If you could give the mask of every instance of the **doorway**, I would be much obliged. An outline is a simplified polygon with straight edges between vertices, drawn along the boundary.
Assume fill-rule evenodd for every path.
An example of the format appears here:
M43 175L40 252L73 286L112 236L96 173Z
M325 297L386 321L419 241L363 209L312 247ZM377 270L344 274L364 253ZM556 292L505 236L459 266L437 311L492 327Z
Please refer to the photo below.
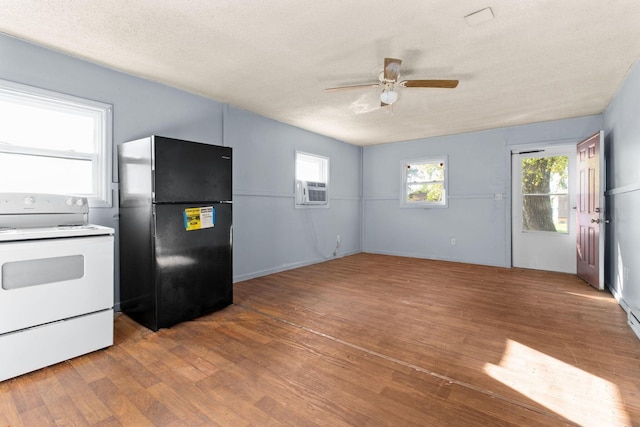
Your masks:
M576 150L574 146L547 147L512 152L512 263L514 267L571 273L576 274L575 187Z

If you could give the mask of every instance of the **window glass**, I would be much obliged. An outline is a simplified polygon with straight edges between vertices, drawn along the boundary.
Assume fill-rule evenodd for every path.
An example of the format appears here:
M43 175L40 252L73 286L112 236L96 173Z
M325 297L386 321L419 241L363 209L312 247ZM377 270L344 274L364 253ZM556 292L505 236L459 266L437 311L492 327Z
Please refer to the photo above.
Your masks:
M296 155L296 179L301 180L319 182L327 182L327 171L328 159L324 157L298 152Z
M417 206L415 207L443 206L447 206L446 193L447 181L446 157L437 157L439 158L416 159L403 162L402 206L406 207Z
M296 206L313 205L328 206L329 168L329 159L326 157L300 152L296 152L295 167L295 186Z
M92 183L91 179L92 173L91 161L83 159L71 159L0 153L0 184L4 191L15 192L60 193L60 189L65 189L64 194L79 194L86 195L92 193ZM86 177L86 179L76 179L79 177Z
M91 206L111 206L111 109L110 105L0 80L0 192L24 192L69 194L88 197Z
M524 158L521 162L522 172L522 205L523 231L536 231L568 233L569 200L568 189L568 156L545 156L541 157Z

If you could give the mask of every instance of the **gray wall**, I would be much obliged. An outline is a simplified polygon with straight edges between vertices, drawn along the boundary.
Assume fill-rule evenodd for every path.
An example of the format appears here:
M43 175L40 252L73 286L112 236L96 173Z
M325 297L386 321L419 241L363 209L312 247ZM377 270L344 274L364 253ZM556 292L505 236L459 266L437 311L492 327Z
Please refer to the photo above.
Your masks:
M248 112L229 107L225 119L225 142L234 149L234 275L237 281L330 259L336 247L336 236L340 235L342 245L337 256L361 252L361 148L280 123ZM295 209L294 202L295 150L329 157L329 207Z
M11 81L108 103L114 105L113 126L114 145L153 134L234 147L234 277L238 280L292 267L320 261L331 255L335 247L336 234L340 233L343 241L341 254L360 252L360 204L361 149L226 106L218 102L116 71L0 34L0 78ZM294 150L302 150L330 157L332 196L329 209L293 210L293 180ZM114 204L112 208L95 208L90 211L90 222L116 228L116 278L115 289L116 307L119 307L118 240L118 204L117 185L114 185ZM113 154L115 170L116 150Z
M510 153L513 146L574 144L598 131L603 123L600 115L521 126L511 127L383 145L365 147L363 159L364 179L364 251L370 252L507 267L511 266ZM400 208L401 175L401 160L433 156L448 155L449 207L428 209ZM453 237L457 240L455 245L450 244Z
M630 71L619 91L604 113L605 147L607 169L606 216L612 222L606 226L608 255L605 281L625 309L632 307L640 313L640 224L638 220L640 216L640 61Z

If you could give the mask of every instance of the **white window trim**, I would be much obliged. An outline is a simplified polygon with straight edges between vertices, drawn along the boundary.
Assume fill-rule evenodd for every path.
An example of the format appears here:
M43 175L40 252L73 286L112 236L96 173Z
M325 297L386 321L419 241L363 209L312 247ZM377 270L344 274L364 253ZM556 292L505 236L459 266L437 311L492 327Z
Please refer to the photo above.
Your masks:
M330 204L330 161L329 157L307 152L299 151L296 150L294 154L294 206L296 209L317 208L328 208ZM323 160L326 164L325 178L324 182L326 186L326 202L300 202L300 196L299 192L297 162L299 154L312 157Z
M422 209L429 208L448 208L448 175L449 163L447 154L439 156L407 159L401 161L401 174L400 205L401 208L418 208ZM416 202L407 202L407 166L412 164L431 163L438 163L443 162L445 166L444 171L443 194L443 200L440 202L430 202L426 201Z
M95 166L93 170L93 194L88 197L89 207L112 207L112 153L113 141L112 137L113 105L26 85L0 79L0 95L8 97L19 97L22 101L28 100L36 104L45 103L56 105L70 109L77 108L85 112L90 111L101 119L95 136L98 141L98 146L94 153L75 153L62 151L0 144L0 152L20 154L29 154L70 159L84 159L91 160Z

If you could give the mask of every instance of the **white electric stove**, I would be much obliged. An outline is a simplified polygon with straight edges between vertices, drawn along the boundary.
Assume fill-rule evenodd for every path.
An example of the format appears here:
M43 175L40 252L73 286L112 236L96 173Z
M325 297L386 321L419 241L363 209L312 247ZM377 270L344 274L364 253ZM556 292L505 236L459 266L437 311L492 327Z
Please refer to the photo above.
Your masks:
M113 344L114 233L113 229L88 223L88 207L86 198L45 194L0 193L0 381L4 380L109 346Z

